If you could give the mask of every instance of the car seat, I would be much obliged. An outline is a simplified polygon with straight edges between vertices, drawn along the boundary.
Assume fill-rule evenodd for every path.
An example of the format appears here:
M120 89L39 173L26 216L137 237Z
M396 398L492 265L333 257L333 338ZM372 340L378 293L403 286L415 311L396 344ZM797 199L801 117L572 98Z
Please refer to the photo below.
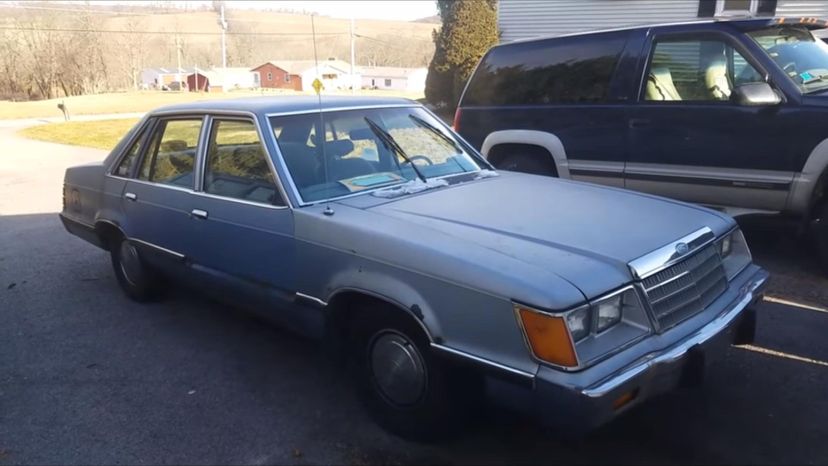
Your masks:
M665 67L653 67L648 75L646 89L646 100L665 101L674 101L683 100L675 86L669 68Z

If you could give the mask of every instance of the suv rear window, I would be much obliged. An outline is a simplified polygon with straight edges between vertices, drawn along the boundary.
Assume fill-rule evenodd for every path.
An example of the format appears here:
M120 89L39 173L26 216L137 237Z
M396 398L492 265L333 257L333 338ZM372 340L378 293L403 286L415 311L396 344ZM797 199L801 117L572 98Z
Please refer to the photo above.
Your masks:
M487 53L471 80L462 101L463 106L534 105L561 103L599 102L608 100L610 83L616 65L629 33L627 31L602 35L569 37L505 45L494 48Z

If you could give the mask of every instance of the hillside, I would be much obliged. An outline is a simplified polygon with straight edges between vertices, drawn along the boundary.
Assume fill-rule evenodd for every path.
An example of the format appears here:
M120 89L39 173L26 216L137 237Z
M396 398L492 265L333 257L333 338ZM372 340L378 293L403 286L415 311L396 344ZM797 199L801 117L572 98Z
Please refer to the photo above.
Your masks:
M47 81L60 81L60 76L50 74L65 71L62 62L75 68L69 87L78 88L83 93L132 88L141 69L151 67L174 67L178 62L178 48L182 66L207 68L221 65L221 33L217 13L208 9L149 8L130 5L72 4L49 2L29 2L19 7L0 3L0 69L13 70L8 76L0 76L0 99L26 95L61 95L57 90L48 91L36 81L49 74ZM251 67L272 59L313 59L311 15L275 11L232 9L232 2L228 2L227 66ZM431 34L438 25L416 21L355 20L356 65L399 66L427 66L434 49ZM315 21L319 59L336 57L350 62L350 20L316 15ZM50 68L45 61L53 61Z

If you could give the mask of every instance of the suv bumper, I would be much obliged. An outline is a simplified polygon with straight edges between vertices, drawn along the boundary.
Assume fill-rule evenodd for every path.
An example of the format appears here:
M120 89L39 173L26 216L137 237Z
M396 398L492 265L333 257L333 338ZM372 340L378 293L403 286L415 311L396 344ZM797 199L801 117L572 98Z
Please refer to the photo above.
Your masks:
M731 283L731 289L701 314L715 313L715 317L706 324L660 349L652 351L648 347L643 354L633 356L635 360L629 361L629 349L579 373L565 373L543 366L539 370L535 378L534 390L535 412L539 414L543 423L571 434L585 433L611 420L622 413L650 398L679 387L697 384L702 380L707 364L716 359L732 344L752 343L756 322L754 306L761 298L769 273L752 264ZM650 340L667 337L694 322L686 322ZM648 344L647 339L638 345Z

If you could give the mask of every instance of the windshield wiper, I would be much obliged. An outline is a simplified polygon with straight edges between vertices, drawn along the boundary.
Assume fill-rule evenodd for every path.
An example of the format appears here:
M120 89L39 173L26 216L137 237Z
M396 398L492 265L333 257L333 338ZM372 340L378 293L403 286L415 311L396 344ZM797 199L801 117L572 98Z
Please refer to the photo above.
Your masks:
M386 147L400 155L412 168L415 172L418 178L423 182L427 182L426 178L406 154L404 151L389 133L368 117L364 117L364 119L376 136L380 138Z
M459 154L462 152L459 146L453 139L446 135L438 129L431 124L415 115L409 114L408 117L418 125L428 130L439 137L450 145L455 149L457 154Z

